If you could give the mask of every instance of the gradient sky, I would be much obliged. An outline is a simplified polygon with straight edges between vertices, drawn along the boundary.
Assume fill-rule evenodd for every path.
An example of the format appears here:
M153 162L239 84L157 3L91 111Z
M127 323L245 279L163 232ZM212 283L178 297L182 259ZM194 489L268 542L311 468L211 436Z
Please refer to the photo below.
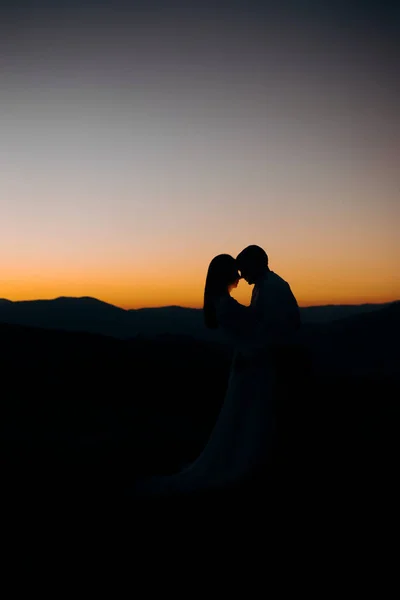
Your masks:
M163 2L59 2L2 3L0 34L0 297L13 300L70 296L92 296L127 308L167 305L200 306L208 263L218 253L236 254L245 246L256 242L268 251L271 268L289 281L300 305L391 301L400 298L400 112L398 3L372 2L280 2L280 10L268 8L268 2L230 2L227 10L215 2L183 3L184 8ZM251 288L242 281L235 296L248 303Z

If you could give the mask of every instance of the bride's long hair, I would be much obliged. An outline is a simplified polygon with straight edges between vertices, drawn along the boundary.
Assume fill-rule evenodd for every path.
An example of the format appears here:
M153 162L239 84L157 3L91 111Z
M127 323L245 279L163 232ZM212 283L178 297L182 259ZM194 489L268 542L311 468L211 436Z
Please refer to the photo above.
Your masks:
M234 283L240 278L236 261L230 254L220 254L213 258L209 265L205 285L204 296L203 313L205 324L208 328L214 329L218 328L218 324L215 306L215 301L217 297L228 293L228 286Z

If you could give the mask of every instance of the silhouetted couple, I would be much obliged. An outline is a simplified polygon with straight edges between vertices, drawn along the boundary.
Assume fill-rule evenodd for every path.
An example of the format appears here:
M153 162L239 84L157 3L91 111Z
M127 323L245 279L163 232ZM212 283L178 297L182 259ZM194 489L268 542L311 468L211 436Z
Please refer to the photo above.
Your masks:
M226 488L239 483L258 471L269 462L276 441L277 419L281 403L285 401L282 393L284 377L290 377L290 349L295 347L296 335L300 327L300 315L297 302L288 283L270 269L266 252L258 246L252 245L244 249L235 259L227 254L218 255L210 262L205 284L203 313L206 326L213 329L220 328L234 345L234 354L224 403L209 440L200 456L189 466L178 473L168 476L152 477L137 484L137 492L167 494L186 493ZM236 301L230 294L241 278L254 285L250 306L245 306Z

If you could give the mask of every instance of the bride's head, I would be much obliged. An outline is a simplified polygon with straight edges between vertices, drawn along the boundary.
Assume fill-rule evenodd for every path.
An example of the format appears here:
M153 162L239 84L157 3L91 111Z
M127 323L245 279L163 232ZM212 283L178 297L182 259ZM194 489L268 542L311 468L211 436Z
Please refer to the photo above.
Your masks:
M203 311L206 326L210 328L218 328L215 309L215 301L218 297L229 294L231 290L237 287L240 277L238 270L236 261L231 255L225 254L220 254L212 259L209 265L205 285Z

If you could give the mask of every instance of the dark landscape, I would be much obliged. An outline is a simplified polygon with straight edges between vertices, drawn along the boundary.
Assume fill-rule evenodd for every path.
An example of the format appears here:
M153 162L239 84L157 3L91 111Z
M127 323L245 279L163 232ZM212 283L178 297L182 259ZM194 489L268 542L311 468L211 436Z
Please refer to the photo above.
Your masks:
M53 301L17 302L0 301L1 371L1 419L0 428L3 496L12 501L67 502L101 501L108 499L134 501L132 490L136 478L149 474L173 472L196 457L206 442L222 404L229 371L232 349L216 334L211 335L203 327L201 310L172 307L126 311L90 298L77 299L61 298ZM302 343L311 359L312 369L305 392L294 399L299 417L298 430L287 453L302 457L289 472L275 464L275 475L286 487L297 486L297 496L322 495L349 497L355 494L365 497L379 489L382 494L390 494L397 470L400 382L400 301L384 305L315 307L302 309ZM271 473L237 490L242 494L271 497Z

